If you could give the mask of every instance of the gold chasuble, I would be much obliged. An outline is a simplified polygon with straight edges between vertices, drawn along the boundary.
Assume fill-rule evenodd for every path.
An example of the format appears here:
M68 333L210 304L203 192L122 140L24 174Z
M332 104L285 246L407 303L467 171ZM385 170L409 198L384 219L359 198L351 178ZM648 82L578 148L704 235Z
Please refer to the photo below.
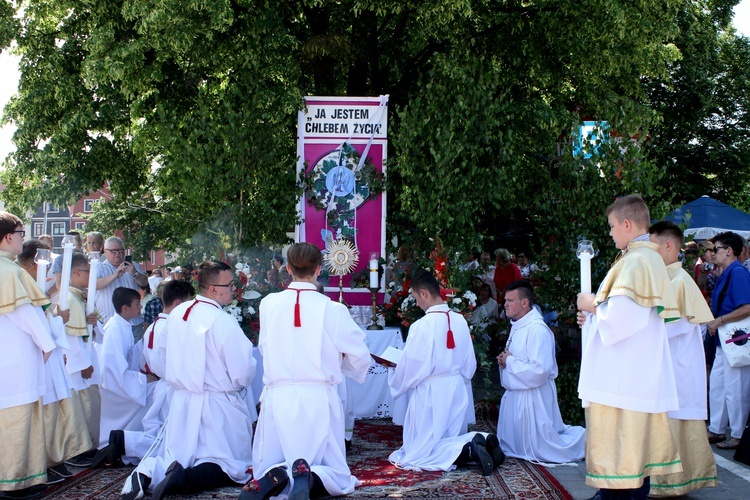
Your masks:
M704 324L714 320L714 317L705 299L689 274L684 271L680 262L676 262L667 266L668 273L675 291L680 317L685 318L691 323L698 324Z
M0 314L6 314L12 312L18 307L24 304L28 304L45 307L49 305L50 301L45 294L37 284L33 277L15 262L15 256L11 253L0 249L0 276L2 280L0 287Z
M65 333L72 336L84 337L84 342L89 335L86 320L86 308L83 290L71 286L69 289L70 298L68 306L70 314L70 319L65 325Z
M647 308L657 308L660 317L668 321L674 321L680 318L679 311L672 292L669 277L666 273L653 274L650 269L664 267L664 262L656 250L659 246L651 242L639 241L630 243L625 251L616 259L601 285L595 297L594 303L595 307L607 300L611 296L627 296L638 305Z

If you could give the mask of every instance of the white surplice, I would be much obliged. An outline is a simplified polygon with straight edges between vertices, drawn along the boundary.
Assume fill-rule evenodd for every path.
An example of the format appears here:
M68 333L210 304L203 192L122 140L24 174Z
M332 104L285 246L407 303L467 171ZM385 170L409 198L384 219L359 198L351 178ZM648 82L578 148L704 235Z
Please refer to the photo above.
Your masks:
M64 326L62 318L47 314L47 318L50 326L50 333L57 347L51 353L45 365L46 387L46 391L43 397L43 404L46 405L71 397L71 391L72 383L65 366L65 360L63 356L63 350L68 348L67 336L64 331Z
M450 326L453 333L455 348L447 349L448 320L446 313L449 309L446 304L430 307L424 317L412 324L402 355L395 369L389 369L389 384L394 399L408 393L408 401L403 430L403 446L390 455L389 460L400 467L413 470L451 470L465 444L471 440L476 433L463 433L469 400L467 385L476 370L476 359L467 323L461 314L450 312Z
M100 352L101 381L100 385L101 405L99 448L106 446L109 442L110 430L125 430L125 444L126 454L123 460L127 463L137 463L144 455L151 444L144 439L142 420L148 408L150 401L151 384L147 383L146 375L139 371L141 352L140 344L134 344L131 324L116 313L105 325L102 344Z
M580 398L586 407L591 402L611 407L647 413L662 413L679 409L677 390L664 320L659 317L656 308L642 307L626 296L611 296L596 307L596 314L587 314L582 329L582 363L578 389Z
M253 465L255 476L259 477L275 465L286 464L291 471L292 462L300 457L306 459L332 497L350 493L359 482L351 474L345 458L344 434L345 430L344 413L337 387L343 380L344 375L359 383L363 382L370 365L370 358L364 333L352 319L346 307L317 292L314 284L303 282L292 282L287 290L266 296L260 304L260 325L259 348L263 357L265 389L261 398L261 411L255 434L253 448ZM299 295L300 327L294 327L295 303Z
M559 463L583 460L584 456L585 431L583 427L565 425L562 420L558 405L555 381L558 373L554 336L537 310L533 308L518 321L511 321L512 327L506 347L511 354L506 360L506 368L500 367L501 384L506 390L501 400L497 433L502 450L507 456L535 461Z
M247 472L252 460L252 423L256 418L251 383L255 375L255 361L252 356L252 344L233 317L221 309L220 305L212 299L199 295L196 299L180 304L169 315L154 347L165 344L165 378L171 397L167 419L164 425L164 441L157 456L144 459L137 470L152 478L152 487L162 481L167 467L175 460L186 468L206 463L216 463L233 480L239 483L246 482L250 477ZM156 362L154 368L161 369Z

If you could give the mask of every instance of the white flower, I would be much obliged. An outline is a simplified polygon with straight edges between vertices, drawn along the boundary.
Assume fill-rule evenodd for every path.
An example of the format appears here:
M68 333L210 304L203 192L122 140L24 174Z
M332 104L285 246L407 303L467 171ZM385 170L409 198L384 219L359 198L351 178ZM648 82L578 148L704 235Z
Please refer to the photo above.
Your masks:
M239 324L242 320L242 312L240 308L234 302L228 305L223 308L223 310L230 314Z
M244 265L242 269L242 271L245 275L249 275L250 273L250 267L248 265Z
M476 307L476 301L477 297L474 293L470 291L466 291L463 295L463 297L467 299L472 307Z
M461 304L462 300L459 298L457 297L452 300L452 303L457 304Z
M235 267L239 272L242 269L243 265L242 263L237 263L235 266Z
M247 306L246 308L246 312L248 315L252 315L256 313L256 310L251 306Z

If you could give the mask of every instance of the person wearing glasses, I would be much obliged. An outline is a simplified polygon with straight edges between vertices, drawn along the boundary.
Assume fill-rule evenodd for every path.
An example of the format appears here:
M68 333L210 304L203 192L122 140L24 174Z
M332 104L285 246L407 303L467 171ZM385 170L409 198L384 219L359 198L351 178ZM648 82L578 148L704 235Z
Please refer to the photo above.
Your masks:
M25 233L21 219L10 213L0 210L0 330L3 340L3 348L0 354L0 426L2 437L0 441L0 495L21 498L45 490L47 463L42 401L46 386L44 365L55 346L42 307L49 305L49 300L30 275L13 260L22 252Z
M152 500L159 500L169 494L187 494L220 487L244 484L250 477L247 471L252 462L252 424L257 418L251 385L256 369L252 352L253 346L233 317L221 308L233 302L236 288L232 268L224 262L209 260L199 266L197 278L199 293L196 297L175 307L169 315L161 335L165 337L159 344L166 343L165 380L172 390L169 415L165 424L163 445L155 456L145 457L127 481L122 492L124 500L139 499L149 486L154 485Z
M709 441L718 443L717 447L723 449L734 449L738 446L750 412L750 366L730 367L723 352L724 348L717 334L718 328L725 324L740 321L750 316L750 275L738 259L743 247L742 237L732 232L723 232L713 238L715 263L724 269L717 281L712 294L711 308L716 319L707 324L707 331L715 340L717 346L716 353L709 380L709 405L710 421L708 429ZM725 435L728 423L730 430L730 436Z
M136 273L144 274L138 265L125 260L125 250L123 240L117 237L110 237L104 242L104 258L98 267L97 291L95 299L96 306L102 317L102 322L106 324L115 314L115 310L112 300L115 288L123 287L138 291L138 285L134 277ZM143 317L140 313L130 321L135 343L142 338L145 326Z

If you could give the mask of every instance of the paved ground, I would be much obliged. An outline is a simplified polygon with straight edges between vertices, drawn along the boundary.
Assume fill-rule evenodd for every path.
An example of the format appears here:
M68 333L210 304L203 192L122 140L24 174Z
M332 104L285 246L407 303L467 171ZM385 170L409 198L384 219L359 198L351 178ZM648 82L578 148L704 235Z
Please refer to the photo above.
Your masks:
M750 467L733 460L734 450L718 450L714 444L713 449L717 464L718 476L718 487L702 489L678 498L688 499L731 500L750 499ZM577 500L590 498L595 494L596 490L585 485L585 463L581 462L577 467L553 467L548 469L571 495Z

